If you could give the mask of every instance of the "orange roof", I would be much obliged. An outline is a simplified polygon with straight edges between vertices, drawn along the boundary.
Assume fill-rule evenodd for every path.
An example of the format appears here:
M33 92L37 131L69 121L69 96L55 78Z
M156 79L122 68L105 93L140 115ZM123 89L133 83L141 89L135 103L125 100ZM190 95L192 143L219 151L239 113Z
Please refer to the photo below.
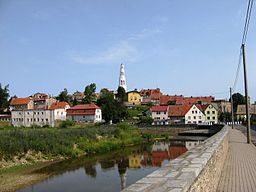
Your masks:
M66 102L56 102L52 104L49 109L60 109L64 108L69 104Z
M17 105L24 105L28 104L31 100L30 98L12 98L10 105L12 106Z
M192 105L170 105L169 108L168 116L171 117L181 117L185 116L187 112L188 112Z

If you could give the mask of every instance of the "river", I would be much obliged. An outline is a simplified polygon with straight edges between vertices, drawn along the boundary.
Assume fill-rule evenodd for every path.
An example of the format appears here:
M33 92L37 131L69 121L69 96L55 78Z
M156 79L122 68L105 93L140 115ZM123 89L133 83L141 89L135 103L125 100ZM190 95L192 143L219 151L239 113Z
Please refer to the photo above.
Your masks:
M120 191L124 188L134 183L145 176L179 156L194 146L199 144L201 141L170 141L166 142L155 142L154 144L150 144L127 148L102 155L96 155L83 157L76 159L63 161L36 171L36 173L45 173L50 176L46 179L28 187L18 190L20 192L43 192L47 191L52 192L95 192L106 191L110 192Z

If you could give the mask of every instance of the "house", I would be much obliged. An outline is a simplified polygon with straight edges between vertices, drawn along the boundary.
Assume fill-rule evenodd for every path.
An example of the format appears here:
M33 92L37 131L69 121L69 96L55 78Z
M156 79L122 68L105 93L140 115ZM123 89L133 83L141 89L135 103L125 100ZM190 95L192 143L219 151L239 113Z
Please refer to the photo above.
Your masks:
M210 96L206 96L194 97L190 96L192 97L184 97L183 99L183 103L181 104L185 105L190 104L188 105L199 104L209 104L213 102L214 101L214 97Z
M51 105L57 101L55 98L49 97L49 95L44 93L36 93L31 96L31 97L33 101L33 109L48 109Z
M188 112L186 113L185 118L185 124L200 124L205 122L205 116L201 108L201 105L194 105L196 104L192 105Z
M73 100L77 100L76 101L81 103L82 102L84 97L84 93L82 92L76 91L73 95Z
M159 105L160 103L160 98L162 94L159 88L155 89L144 89L146 90L142 89L140 92L141 99L141 103L145 104L151 102L155 105Z
M151 115L154 121L153 124L156 125L164 125L168 124L168 111L169 107L167 106L154 106L150 108Z
M172 95L174 96L166 95L161 95L160 100L160 105L181 105L183 104L183 100L185 98L181 95Z
M226 112L231 113L231 102L230 102L226 100L216 100L211 104L216 104L218 107L218 112L220 113L224 113Z
M67 119L73 120L79 122L88 122L92 123L101 122L102 120L102 115L101 110L97 105L93 104L85 104L81 105L77 105L72 107L68 109L67 110Z
M4 122L11 122L11 114L7 113L4 113L0 114L0 123L1 121Z
M66 120L67 109L71 108L70 107L68 103L66 102L56 102L52 104L49 108L49 109L54 111L54 120Z
M132 91L131 91L127 93L128 106L129 105L140 105L141 101L141 98L139 92L136 90Z
M57 102L52 104L49 108L50 109L33 109L13 110L11 112L11 122L14 127L19 127L23 126L26 127L30 127L34 125L39 126L43 126L47 125L51 127L53 127L56 125L56 121L59 120L66 120L66 109L70 107L69 106L68 103L64 102Z
M217 124L218 122L218 111L214 106L213 104L208 104L206 105L201 105L201 108L205 115L205 122L208 124Z
M200 105L175 105L171 106L170 104L169 109L169 114L168 112L169 121L170 123L185 124L200 124L205 122L205 116L201 109Z
M10 104L10 111L15 110L20 110L33 109L33 100L30 98L12 98Z
M238 105L237 108L236 115L236 119L239 120L245 121L246 119L246 105ZM250 107L250 115L252 119L256 119L256 104L251 104Z
M169 123L174 124L185 124L185 117L187 112L188 112L191 107L191 105L169 105L169 111L168 113Z

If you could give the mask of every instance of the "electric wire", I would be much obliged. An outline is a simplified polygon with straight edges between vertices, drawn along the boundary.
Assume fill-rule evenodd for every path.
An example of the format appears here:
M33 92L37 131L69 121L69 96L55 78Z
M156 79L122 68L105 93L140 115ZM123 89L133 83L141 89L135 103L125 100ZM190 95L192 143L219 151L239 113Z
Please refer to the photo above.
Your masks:
M244 27L243 32L242 38L241 45L240 49L239 54L238 64L235 78L232 90L232 92L235 91L237 84L240 70L242 61L242 45L245 45L247 38L251 16L251 14L253 6L253 0L249 0L248 3L246 14Z

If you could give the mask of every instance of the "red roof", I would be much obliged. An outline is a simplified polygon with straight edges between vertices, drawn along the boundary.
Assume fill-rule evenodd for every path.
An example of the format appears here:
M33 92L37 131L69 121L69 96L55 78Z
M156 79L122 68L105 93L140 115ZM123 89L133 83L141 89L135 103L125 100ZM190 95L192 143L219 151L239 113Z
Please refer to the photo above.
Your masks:
M183 96L181 95L176 95L172 96L166 95L161 95L160 100L160 105L168 105L168 102L171 101L177 101L174 103L179 105L182 104Z
M160 100L161 94L162 94L159 88L157 89L150 89L144 90L143 88L140 92L141 97L142 96L146 96L150 97L151 100Z
M31 100L30 98L12 98L10 105L12 106L15 105L24 105L28 104Z
M81 109L86 109L84 110L93 109L98 109L100 108L96 105L94 104L80 104L82 105L77 105L70 108L67 110Z
M96 110L96 109L100 109L97 105L93 104L84 104L82 105L77 105L72 107L68 109L67 110L67 114L70 115L94 115Z
M162 111L166 112L164 111L168 111L168 106L152 106L150 109L150 111L155 112Z
M203 97L185 97L183 100L183 104L198 104L200 101L204 103L212 103L210 102L214 101L214 97L210 96L207 96Z
M171 117L184 117L191 107L193 105L170 105L169 108L168 116Z
M49 109L62 109L66 107L68 105L70 105L66 102L56 102L52 104Z

